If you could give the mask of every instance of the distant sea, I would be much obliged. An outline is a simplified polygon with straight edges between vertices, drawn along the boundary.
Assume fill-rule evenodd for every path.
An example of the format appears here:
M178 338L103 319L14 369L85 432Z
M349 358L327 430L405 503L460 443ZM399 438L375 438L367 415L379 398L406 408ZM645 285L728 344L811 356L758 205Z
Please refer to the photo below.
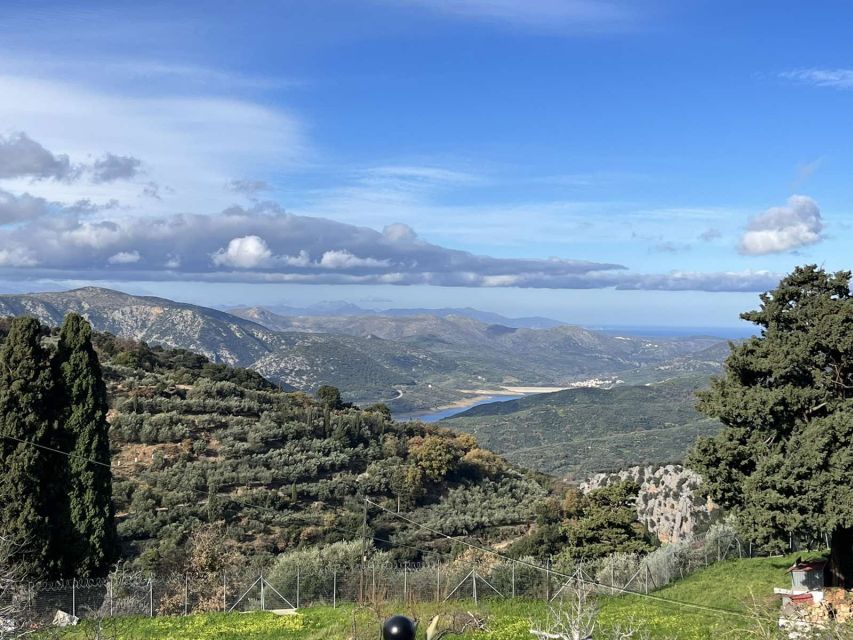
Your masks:
M750 325L731 327L693 327L671 326L634 326L606 325L604 326L588 326L584 328L614 335L636 336L643 337L681 337L704 336L718 337L724 339L741 339L750 337L759 333L757 327Z

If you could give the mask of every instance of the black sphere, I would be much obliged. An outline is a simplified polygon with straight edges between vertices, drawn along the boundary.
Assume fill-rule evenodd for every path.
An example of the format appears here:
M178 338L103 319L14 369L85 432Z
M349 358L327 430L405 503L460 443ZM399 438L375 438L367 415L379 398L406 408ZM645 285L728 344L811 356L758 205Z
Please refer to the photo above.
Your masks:
M395 615L385 621L382 632L383 640L414 640L416 625L411 619L401 615Z

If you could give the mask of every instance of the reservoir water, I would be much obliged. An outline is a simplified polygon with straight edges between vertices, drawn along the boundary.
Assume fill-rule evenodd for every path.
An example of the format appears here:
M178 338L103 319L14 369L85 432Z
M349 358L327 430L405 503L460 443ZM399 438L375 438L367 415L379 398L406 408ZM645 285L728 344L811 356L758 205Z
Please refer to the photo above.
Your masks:
M475 406L508 401L524 397L521 393L518 395L502 395L488 396L470 404L462 407L453 407L425 413L408 413L393 415L394 419L399 421L418 420L427 423L433 423L458 414L463 412Z

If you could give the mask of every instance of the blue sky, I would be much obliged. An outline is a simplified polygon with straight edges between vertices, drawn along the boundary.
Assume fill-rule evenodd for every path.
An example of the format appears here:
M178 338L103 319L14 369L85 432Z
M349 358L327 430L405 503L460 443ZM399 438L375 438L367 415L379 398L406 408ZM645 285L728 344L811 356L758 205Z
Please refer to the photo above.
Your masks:
M732 325L764 289L797 264L814 262L832 269L850 268L853 70L848 32L853 10L847 3L664 1L634 2L578 0L314 0L306 2L92 3L3 2L0 44L0 278L6 291L47 289L93 283L206 304L305 303L341 298L369 306L476 306L513 315L544 314L583 324Z

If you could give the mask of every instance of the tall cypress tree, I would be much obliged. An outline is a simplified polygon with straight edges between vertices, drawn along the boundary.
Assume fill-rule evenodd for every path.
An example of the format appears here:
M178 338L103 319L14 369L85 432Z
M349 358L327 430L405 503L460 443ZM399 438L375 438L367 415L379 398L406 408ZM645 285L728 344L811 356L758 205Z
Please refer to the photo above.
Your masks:
M37 320L30 318L18 318L12 321L8 335L0 351L0 437L0 497L0 535L21 548L21 564L32 578L58 577L62 567L52 542L56 526L62 519L62 506L53 499L55 480L65 474L55 472L63 468L65 461L35 445L52 446L55 442L55 424L51 421L50 402L52 398L53 384L48 356L41 344L41 327Z
M54 375L57 386L57 415L59 426L71 455L68 462L69 468L68 501L70 509L71 538L66 546L66 568L83 577L105 575L116 556L116 542L108 429L106 418L108 408L106 390L99 361L91 341L92 328L83 317L73 313L67 315L61 328L57 352L53 361Z

